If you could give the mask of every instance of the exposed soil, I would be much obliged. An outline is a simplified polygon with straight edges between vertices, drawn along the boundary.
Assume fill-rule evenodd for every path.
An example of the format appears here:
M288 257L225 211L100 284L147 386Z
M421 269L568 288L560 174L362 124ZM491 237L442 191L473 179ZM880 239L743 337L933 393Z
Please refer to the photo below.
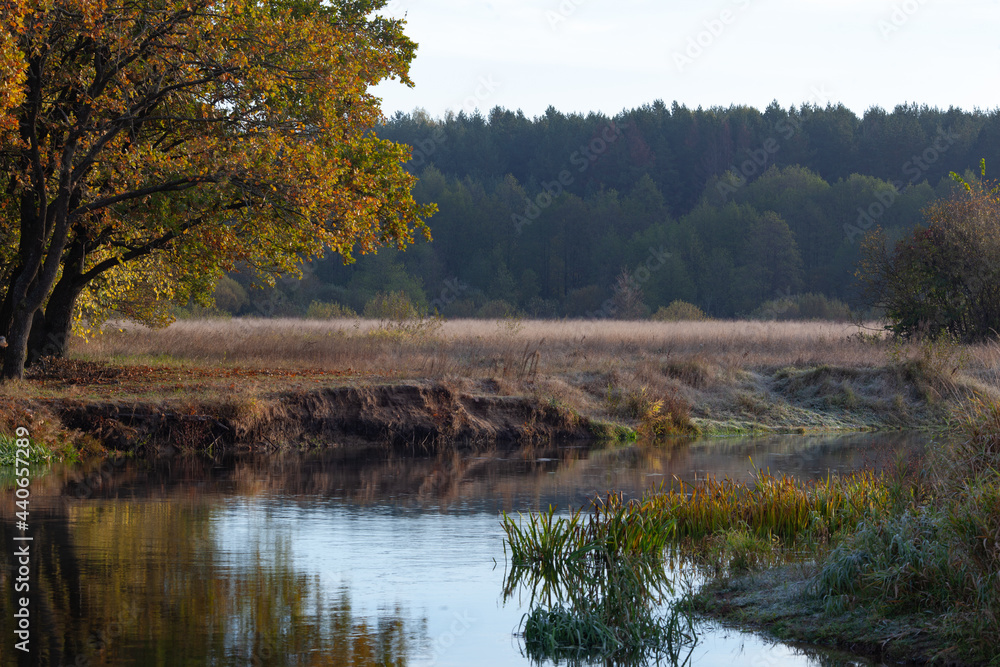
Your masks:
M107 447L121 450L176 448L193 450L271 446L308 443L340 444L355 439L374 440L396 448L428 450L446 446L476 447L593 438L591 422L570 412L529 397L499 396L486 391L480 394L457 391L440 383L373 384L371 378L360 378L350 371L264 370L225 367L212 369L140 366L122 366L66 359L31 370L27 379L42 389L54 390L56 396L16 401L22 411L46 410L65 427L93 436ZM67 389L75 389L82 397L66 396ZM328 386L354 380L357 386ZM163 396L152 400L145 395Z

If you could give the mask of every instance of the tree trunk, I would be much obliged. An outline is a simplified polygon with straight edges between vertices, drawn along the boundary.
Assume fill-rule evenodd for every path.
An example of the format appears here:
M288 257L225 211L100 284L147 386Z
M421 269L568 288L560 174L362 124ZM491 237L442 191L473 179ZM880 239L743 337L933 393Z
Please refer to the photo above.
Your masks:
M30 367L42 357L41 351L44 346L44 341L47 334L46 319L42 309L38 309L34 314L29 332L27 347L27 352L25 366Z
M84 242L77 238L71 242L61 277L53 289L43 315L38 311L34 319L29 337L26 362L29 367L43 357L65 358L67 342L71 334L75 303L86 284L80 280L84 266L85 254Z
M65 222L59 221L53 234L51 244L44 263L36 261L33 266L41 265L41 270L33 269L32 274L36 278L28 281L24 274L13 285L15 303L7 335L8 345L4 356L0 379L5 380L23 378L25 364L27 357L29 334L37 312L43 305L54 287L60 258L65 248L68 226ZM32 262L23 263L30 267Z
M31 325L36 308L29 312L26 304L22 302L15 309L7 336L8 345L4 354L2 370L0 374L4 380L23 378L27 351L27 344Z

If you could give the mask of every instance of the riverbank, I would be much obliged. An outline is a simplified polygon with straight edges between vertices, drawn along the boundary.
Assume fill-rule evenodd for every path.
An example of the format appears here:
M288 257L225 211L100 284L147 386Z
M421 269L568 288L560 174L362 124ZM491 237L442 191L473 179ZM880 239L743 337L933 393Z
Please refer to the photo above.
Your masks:
M889 617L865 606L832 610L824 598L813 590L814 578L818 573L818 566L805 564L783 565L741 576L714 581L701 588L692 601L692 609L697 613L716 618L743 631L756 630L779 640L832 648L870 657L884 663L914 665L949 665L953 667L971 663L963 662L955 644L955 637L945 632L938 617L918 612Z
M788 638L833 645L892 658L952 660L951 647L964 640L967 653L996 644L1000 524L995 434L1000 432L1000 349L995 345L895 344L842 325L794 323L504 322L384 323L233 320L181 322L160 332L122 325L91 341L73 341L70 359L37 364L22 381L0 386L0 432L9 437L17 427L27 428L32 439L68 458L100 456L110 449L151 456L168 449L196 452L306 445L349 447L353 441L376 439L396 451L421 452L453 447L479 448L601 438L663 440L682 433L729 434L953 427L973 396L983 397L981 414L958 421L976 447L948 452L906 470L916 477L884 477L864 487L874 500L890 493L893 508L873 511L842 531L803 511L799 498L814 496L821 485L785 494L792 486L775 482L776 500L761 504L769 521L785 512L821 549L812 554L817 565L735 574L729 570L734 554L744 563L773 564L773 527L762 523L758 534L747 534L750 490L733 489L730 514L743 524L712 537L708 545L725 574L703 590L701 611ZM720 504L712 499L704 516L717 517ZM799 535L789 533L790 545L801 558ZM855 500L837 507L863 507Z
M743 628L754 628L785 641L800 641L862 653L885 662L950 666L1000 664L996 646L1000 640L1000 402L975 398L956 412L954 437L934 443L918 460L903 462L873 478L868 495L880 502L844 530L831 531L818 541L811 521L782 539L778 555L789 549L798 563L782 564L771 549L779 543L769 529L761 535L763 543L715 553L715 573L692 599L694 611L725 620ZM780 513L783 505L761 497L739 511ZM713 539L724 544L734 543L725 530ZM735 558L751 567L732 567Z
M537 322L501 321L396 322L237 319L182 321L160 331L120 323L90 340L72 340L69 359L44 363L30 369L25 380L0 386L0 430L33 423L54 440L78 442L85 453L103 446L130 449L141 443L157 445L173 439L194 451L211 447L300 444L355 436L423 447L448 440L511 443L580 438L653 439L679 434L724 435L944 427L956 406L973 394L1000 397L1000 349L993 345L896 344L843 324L739 322Z

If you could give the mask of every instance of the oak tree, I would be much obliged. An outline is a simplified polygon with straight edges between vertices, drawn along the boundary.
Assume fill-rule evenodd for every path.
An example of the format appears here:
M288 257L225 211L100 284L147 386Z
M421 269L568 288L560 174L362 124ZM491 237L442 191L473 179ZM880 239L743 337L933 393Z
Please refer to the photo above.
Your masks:
M0 162L6 191L0 214L0 246L3 258L0 330L10 343L1 372L4 379L22 376L31 335L33 351L61 351L81 297L95 310L132 307L138 317L153 318L161 299L205 295L224 271L243 266L267 272L294 272L303 258L334 251L347 259L385 245L407 246L417 233L429 234L424 221L434 207L417 205L410 194L414 179L401 168L409 148L379 138L370 130L381 120L380 101L367 90L382 79L397 78L411 86L407 71L417 46L403 34L403 22L378 15L386 0L0 0L24 11L4 16L0 41L0 63L17 77L11 91L0 89L0 127L15 128L0 143Z

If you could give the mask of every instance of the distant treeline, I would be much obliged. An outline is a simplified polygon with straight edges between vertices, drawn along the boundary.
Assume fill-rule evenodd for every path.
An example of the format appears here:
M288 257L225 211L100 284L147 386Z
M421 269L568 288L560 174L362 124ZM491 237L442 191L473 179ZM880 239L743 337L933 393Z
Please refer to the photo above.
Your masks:
M844 106L782 108L774 103L762 112L748 107L694 109L658 102L610 118L600 114L566 115L551 108L537 119L496 107L488 116L459 114L436 120L421 112L397 115L376 131L381 137L413 146L409 169L421 178L413 193L419 202L437 202L440 211L429 221L435 241L419 244L405 253L384 251L344 267L336 256L312 263L303 282L282 282L276 291L261 293L231 281L219 291L219 306L236 313L304 314L310 303L338 303L358 311L378 292L402 291L423 308L450 316L493 315L516 311L533 316L615 316L612 297L623 270L650 312L675 300L691 301L711 316L728 317L760 312L761 304L809 293L850 302L860 237L876 225L896 236L920 222L923 206L952 189L951 170L968 175L982 160L1000 165L1000 113L899 105L891 113L874 107L860 118Z

